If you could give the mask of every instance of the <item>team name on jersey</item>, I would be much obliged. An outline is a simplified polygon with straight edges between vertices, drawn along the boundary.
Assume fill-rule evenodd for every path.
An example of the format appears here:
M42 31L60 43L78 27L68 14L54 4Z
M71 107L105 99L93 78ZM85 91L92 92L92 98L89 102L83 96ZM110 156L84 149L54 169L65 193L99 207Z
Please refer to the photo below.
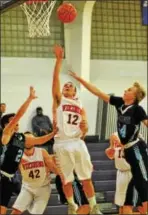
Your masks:
M63 111L67 111L76 113L81 114L81 109L78 107L74 105L64 105L63 106L62 105Z
M34 162L30 162L22 164L23 169L26 170L35 168L44 167L44 162L42 161L36 161Z
M123 116L119 115L118 120L119 122L127 124L131 124L131 117L129 116Z

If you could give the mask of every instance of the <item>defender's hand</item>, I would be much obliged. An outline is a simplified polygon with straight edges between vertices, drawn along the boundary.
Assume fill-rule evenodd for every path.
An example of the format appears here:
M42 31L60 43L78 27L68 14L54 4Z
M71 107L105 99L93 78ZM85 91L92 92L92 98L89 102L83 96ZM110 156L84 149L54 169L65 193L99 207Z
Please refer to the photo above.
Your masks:
M55 45L54 48L54 52L57 59L62 59L64 55L64 49L59 45Z
M68 72L69 75L76 79L78 78L77 74L76 73L71 71L70 69Z
M34 88L34 87L31 86L30 89L30 93L29 98L32 100L38 98L35 94L36 94L36 92Z
M74 72L73 72L70 70L68 70L68 74L77 80L78 80L79 76Z

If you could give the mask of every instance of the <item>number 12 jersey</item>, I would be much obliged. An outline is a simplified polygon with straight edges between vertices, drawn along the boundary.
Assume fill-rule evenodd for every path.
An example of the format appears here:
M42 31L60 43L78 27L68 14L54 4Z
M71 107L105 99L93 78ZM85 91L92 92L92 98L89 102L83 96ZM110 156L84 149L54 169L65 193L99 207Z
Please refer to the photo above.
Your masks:
M61 140L65 140L79 137L81 136L80 123L82 119L81 113L82 109L82 105L80 101L75 99L70 99L63 97L62 96L61 103L57 109L56 117L58 129L60 129L55 137Z

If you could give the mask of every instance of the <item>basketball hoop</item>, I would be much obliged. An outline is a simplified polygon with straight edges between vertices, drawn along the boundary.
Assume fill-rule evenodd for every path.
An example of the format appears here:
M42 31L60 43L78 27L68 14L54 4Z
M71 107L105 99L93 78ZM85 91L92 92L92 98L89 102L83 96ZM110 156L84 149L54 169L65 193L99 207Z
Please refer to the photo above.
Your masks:
M50 36L50 25L49 27L50 18L52 11L56 3L56 0L29 0L27 1L21 5L21 7L25 14L27 18L28 25L29 37L33 38L38 37L46 37Z

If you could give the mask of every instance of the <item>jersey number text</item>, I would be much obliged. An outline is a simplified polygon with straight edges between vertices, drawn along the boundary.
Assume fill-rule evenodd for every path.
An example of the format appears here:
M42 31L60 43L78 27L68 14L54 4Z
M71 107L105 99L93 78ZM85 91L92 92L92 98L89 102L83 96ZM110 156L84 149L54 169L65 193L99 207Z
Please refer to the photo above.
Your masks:
M126 136L126 125L123 125L123 126L119 131L122 138L125 138Z
M78 123L79 116L77 115L69 114L68 117L68 121L67 122L68 124L77 125Z
M23 154L23 150L19 149L15 159L16 160L14 161L19 163L21 159Z
M119 150L119 153L118 158L124 158L124 154L122 150Z
M38 169L34 170L31 170L29 173L29 177L33 178L32 179L36 178L40 178L40 170Z

